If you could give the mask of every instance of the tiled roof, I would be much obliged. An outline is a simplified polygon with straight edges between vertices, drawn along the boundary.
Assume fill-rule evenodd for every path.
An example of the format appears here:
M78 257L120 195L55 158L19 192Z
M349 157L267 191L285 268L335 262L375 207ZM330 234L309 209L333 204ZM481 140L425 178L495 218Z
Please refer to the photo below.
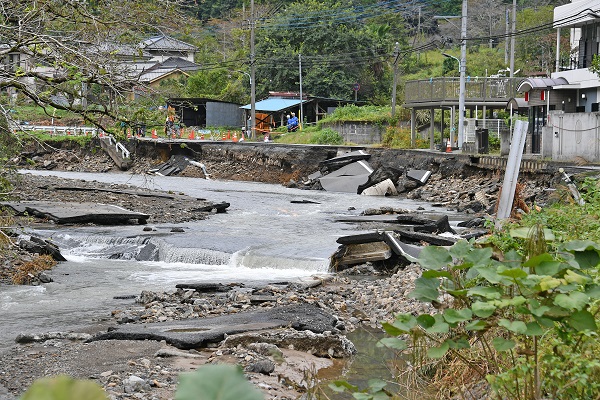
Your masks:
M140 47L146 50L151 51L163 51L167 50L174 51L195 51L198 49L196 47L190 44L165 35L160 35L148 39L140 43Z

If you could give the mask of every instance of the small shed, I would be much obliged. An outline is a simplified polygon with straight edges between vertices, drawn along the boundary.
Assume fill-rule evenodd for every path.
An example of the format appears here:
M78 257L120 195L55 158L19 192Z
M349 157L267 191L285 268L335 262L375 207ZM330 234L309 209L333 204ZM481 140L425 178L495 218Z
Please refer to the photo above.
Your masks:
M183 125L197 127L237 127L243 125L244 117L239 104L203 98L170 98L167 104L175 109L175 113Z

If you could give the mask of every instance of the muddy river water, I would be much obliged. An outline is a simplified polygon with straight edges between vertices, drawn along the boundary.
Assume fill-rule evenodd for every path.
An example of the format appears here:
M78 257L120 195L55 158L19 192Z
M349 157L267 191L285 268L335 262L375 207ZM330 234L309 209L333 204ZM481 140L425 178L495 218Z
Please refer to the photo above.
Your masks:
M79 227L59 226L38 231L39 235L55 240L68 260L59 264L50 274L55 281L41 286L0 286L0 351L13 344L15 336L22 332L70 331L108 317L111 311L132 303L132 297L144 290L174 290L176 282L262 282L290 280L318 273L327 273L330 255L337 249L337 237L358 233L356 226L336 221L338 216L355 215L368 208L391 207L415 210L419 207L431 212L435 211L430 205L396 197L377 197L292 189L278 185L233 181L219 181L178 177L151 177L119 173L101 174L58 172L32 172L62 177L132 185L181 193L215 202L230 202L227 213L211 215L207 220L177 224L151 225L155 231L145 233L143 226L95 227L91 226ZM160 256L149 261L143 256L158 248ZM184 229L181 233L170 232L174 225ZM302 203L291 203L299 200L307 200Z

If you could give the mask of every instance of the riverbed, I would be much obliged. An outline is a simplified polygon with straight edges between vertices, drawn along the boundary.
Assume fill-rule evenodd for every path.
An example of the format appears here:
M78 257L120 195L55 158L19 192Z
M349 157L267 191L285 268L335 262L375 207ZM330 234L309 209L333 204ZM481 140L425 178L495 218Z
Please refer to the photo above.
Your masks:
M168 291L183 282L208 282L257 284L286 281L328 272L329 258L338 246L336 239L341 236L359 233L355 225L337 222L335 217L361 214L365 209L388 207L435 213L439 211L428 204L395 197L377 197L294 189L279 185L249 182L198 179L194 178L133 175L122 173L92 173L25 171L22 172L110 183L126 184L184 194L217 203L228 202L230 206L226 213L210 215L207 219L195 222L150 225L148 230L139 225L111 227L101 226L59 226L40 229L35 233L57 242L68 261L58 265L50 274L54 282L38 286L5 286L0 288L0 350L9 347L20 332L30 333L72 330L100 322L108 317L112 310L132 305L134 296L145 290ZM149 257L148 243L160 254Z

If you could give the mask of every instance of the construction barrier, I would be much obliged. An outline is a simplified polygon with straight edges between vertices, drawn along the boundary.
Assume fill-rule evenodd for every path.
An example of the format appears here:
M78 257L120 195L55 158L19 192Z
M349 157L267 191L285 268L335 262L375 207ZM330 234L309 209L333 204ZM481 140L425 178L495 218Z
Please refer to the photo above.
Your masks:
M238 142L238 139L237 132L234 131L232 140L234 141L232 142Z
M156 129L153 129L151 135L152 139L158 139L158 135L157 134Z

